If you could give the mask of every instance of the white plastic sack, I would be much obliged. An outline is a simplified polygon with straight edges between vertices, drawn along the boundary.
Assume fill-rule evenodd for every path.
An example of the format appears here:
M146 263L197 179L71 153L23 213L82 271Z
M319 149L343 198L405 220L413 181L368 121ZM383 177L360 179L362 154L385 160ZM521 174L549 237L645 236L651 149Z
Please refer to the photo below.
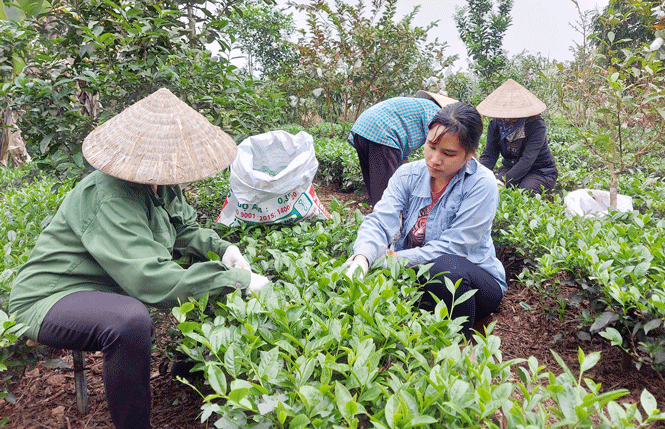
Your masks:
M238 146L238 153L231 166L230 185L231 189L216 221L231 226L236 226L242 222L271 224L276 223L291 223L317 216L331 217L316 195L312 182L318 168L312 136L303 131L295 135L280 130L249 137Z
M608 212L610 196L608 191L593 189L578 189L567 194L564 198L564 202L566 207L565 212L567 216L593 217L597 216L600 217L605 216ZM617 205L616 210L622 212L629 212L633 210L632 197L625 195L617 194Z

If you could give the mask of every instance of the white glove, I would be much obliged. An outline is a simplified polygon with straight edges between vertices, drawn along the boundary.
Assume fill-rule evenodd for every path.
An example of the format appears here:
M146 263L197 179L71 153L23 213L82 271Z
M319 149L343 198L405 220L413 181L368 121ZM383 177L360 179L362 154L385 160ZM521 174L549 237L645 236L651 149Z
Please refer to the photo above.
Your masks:
M255 273L251 273L250 283L245 292L245 296L249 296L253 293L258 293L264 286L271 281L266 277Z
M223 256L221 260L224 265L249 271L251 272L251 268L249 263L244 257L241 253L238 247L234 245L229 245Z
M352 278L354 274L358 276L358 278L362 279L368 270L369 266L367 261L363 258L358 258L358 260L354 260L348 259L343 265L348 267L346 271L346 275L351 278Z

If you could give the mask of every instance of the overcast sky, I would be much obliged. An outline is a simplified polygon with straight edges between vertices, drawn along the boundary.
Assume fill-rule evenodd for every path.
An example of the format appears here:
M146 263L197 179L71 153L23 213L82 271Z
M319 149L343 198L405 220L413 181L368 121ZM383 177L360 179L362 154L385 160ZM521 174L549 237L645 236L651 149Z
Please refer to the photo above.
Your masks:
M511 57L524 51L534 54L538 53L547 58L563 61L573 59L569 48L576 42L581 43L583 38L570 26L579 18L576 7L571 0L514 0L511 12L512 24L507 30L504 40L504 47ZM465 46L460 39L453 19L456 9L466 5L466 0L399 0L397 4L397 14L399 18L412 11L415 6L420 5L420 10L414 19L414 24L423 27L437 19L439 24L428 33L431 39L438 37L440 41L447 41L449 46L445 53L451 55L458 54L460 58L454 65L455 69L466 68L467 58ZM602 9L608 4L608 0L578 0L581 10ZM298 28L305 24L294 14ZM286 4L286 0L278 0L278 4ZM350 4L356 4L355 0L345 0ZM332 0L328 4L335 4Z

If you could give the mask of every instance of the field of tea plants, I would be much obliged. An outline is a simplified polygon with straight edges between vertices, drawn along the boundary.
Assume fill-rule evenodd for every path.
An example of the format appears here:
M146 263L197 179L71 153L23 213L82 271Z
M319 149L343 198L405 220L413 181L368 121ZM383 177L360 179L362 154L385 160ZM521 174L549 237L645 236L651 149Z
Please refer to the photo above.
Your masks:
M273 281L257 295L244 299L239 293L183 303L171 312L177 323L177 348L193 360L204 374L205 386L182 379L201 394L201 419L219 428L306 428L395 428L648 427L665 418L653 394L644 389L637 404L624 402L625 389L606 389L584 375L603 359L599 353L579 351L577 368L571 368L554 352L557 368L546 368L533 357L504 360L500 336L480 333L468 344L459 333L460 320L450 320L448 308L440 304L432 314L413 306L420 294L413 284L419 273L394 262L385 266L379 261L362 281L345 276L343 266L364 215L335 200L330 204L332 219L281 226L243 225L232 229L212 222L229 189L227 172L187 187L188 200L200 211L200 221L240 247L255 270ZM563 281L589 304L576 335L582 339L600 336L623 351L633 365L662 370L665 363L665 268L663 249L665 180L662 153L620 178L619 192L633 197L634 211L587 219L566 217L563 199L567 192L581 188L607 188L607 176L582 147L576 147L574 133L565 127L551 125L549 138L560 168L560 180L553 195L531 198L519 191L503 189L494 228L496 246L512 249L504 263L520 267L513 279L545 296L554 296ZM0 170L0 232L3 254L0 264L0 371L21 362L21 329L6 312L6 302L15 272L26 259L38 235L75 181L28 166ZM363 189L355 152L346 141L347 126L332 130L329 125L306 130L314 136L319 168L317 182L351 192ZM11 392L11 384L0 385L0 396ZM294 126L283 128L294 134L302 128Z

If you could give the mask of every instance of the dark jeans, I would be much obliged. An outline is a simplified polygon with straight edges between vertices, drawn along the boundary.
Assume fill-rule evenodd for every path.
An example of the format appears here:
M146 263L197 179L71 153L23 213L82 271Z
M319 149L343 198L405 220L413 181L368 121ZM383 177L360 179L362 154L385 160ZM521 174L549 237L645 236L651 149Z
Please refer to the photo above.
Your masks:
M512 183L507 186L517 186L533 193L541 194L541 193L549 191L553 189L556 183L558 176L558 172L556 169L552 169L553 171L545 174L540 170L528 173L523 177L519 183ZM497 178L502 176L511 168L505 167L500 167L497 172Z
M56 348L103 352L103 377L107 401L112 421L116 428L127 428L146 429L150 428L150 409L151 405L150 372L152 321L147 308L137 299L117 294L94 291L84 291L71 294L58 301L47 314L42 324L38 338L39 343Z
M430 293L434 294L438 299L443 301L449 309L452 302L452 295L445 286L444 276L451 280L454 285L459 279L463 279L455 292L455 300L467 292L474 289L478 291L471 298L462 303L455 303L452 313L452 318L466 316L467 320L463 325L463 334L470 339L472 329L475 323L495 312L502 300L503 293L498 283L488 272L460 256L446 254L436 259L433 266L430 270L430 282L425 285L425 292L421 299L421 307L432 311L437 304ZM420 278L420 284L425 283L426 279ZM435 277L438 273L444 273Z
M373 206L380 200L384 191L387 187L390 178L397 169L402 163L401 154L400 150L392 147L376 143L366 139L358 134L354 134L354 146L357 152L364 182L369 195L370 201Z

